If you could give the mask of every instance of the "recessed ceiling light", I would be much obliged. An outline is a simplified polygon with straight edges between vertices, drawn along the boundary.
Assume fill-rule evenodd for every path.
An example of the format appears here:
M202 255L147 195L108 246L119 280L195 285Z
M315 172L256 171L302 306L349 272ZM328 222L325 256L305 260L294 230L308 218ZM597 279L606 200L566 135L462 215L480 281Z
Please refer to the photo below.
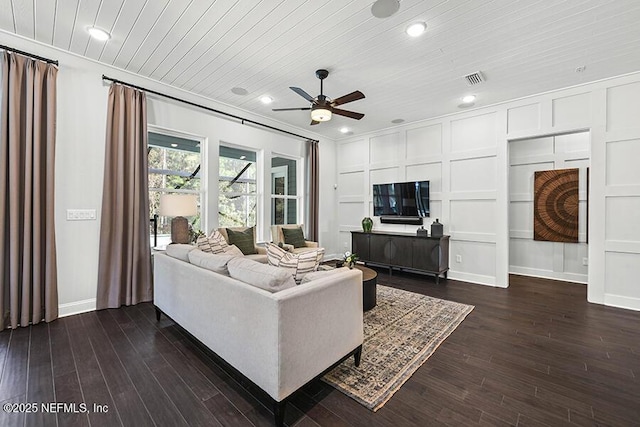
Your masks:
M87 30L90 35L95 39L101 41L106 41L110 39L111 35L107 32L106 31L96 27L89 27Z
M171 143L170 146L176 148L174 147L178 147L178 144L176 143Z
M410 25L406 28L406 32L409 36L413 37L417 37L424 33L427 27L426 23L424 22L417 22Z
M398 0L378 0L373 3L371 8L371 12L374 17L381 18L387 18L393 15L399 10L400 4Z
M467 95L462 98L462 102L468 104L468 103L472 103L476 100L476 96L474 95Z
M397 119L393 119L391 122L395 124L403 123L406 120L399 118Z
M235 87L231 89L231 92L237 95L245 96L249 93L248 92L245 88L239 87Z
M239 159L242 160L246 159L246 156L245 155L241 155Z
M346 127L342 127L340 130L341 133L345 134L349 132L349 128Z
M273 102L273 99L269 96L264 96L260 99L263 104L269 104Z

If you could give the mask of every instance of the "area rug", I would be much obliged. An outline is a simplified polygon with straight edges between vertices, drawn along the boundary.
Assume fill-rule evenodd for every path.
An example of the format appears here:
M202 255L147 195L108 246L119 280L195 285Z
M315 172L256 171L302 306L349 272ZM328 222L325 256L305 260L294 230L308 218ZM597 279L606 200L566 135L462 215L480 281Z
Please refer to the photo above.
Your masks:
M356 368L351 357L323 377L323 380L374 412L381 408L392 396L435 351L438 347L456 328L474 308L473 306L443 300L384 286L377 285L377 306L364 314L364 339L362 357L360 366Z

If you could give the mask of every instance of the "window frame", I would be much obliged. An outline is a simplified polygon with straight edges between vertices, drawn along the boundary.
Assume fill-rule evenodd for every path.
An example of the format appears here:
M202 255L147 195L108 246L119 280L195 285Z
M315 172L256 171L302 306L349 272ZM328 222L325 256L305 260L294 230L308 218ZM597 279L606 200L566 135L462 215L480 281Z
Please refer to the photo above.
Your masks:
M149 197L152 192L163 194L194 194L199 196L199 204L198 209L200 217L200 228L202 231L207 230L208 223L207 208L207 153L207 149L206 138L201 136L186 132L162 127L154 125L147 124L147 135L151 133L195 141L199 144L200 168L198 173L199 177L199 190L189 189L170 189L158 187L148 187ZM148 176L151 172L151 168L147 164ZM149 147L149 138L147 141L147 147ZM152 232L149 238L153 238Z
M304 199L303 182L303 170L304 163L302 158L294 156L277 153L272 153L269 163L269 168L270 186L269 191L270 205L269 207L271 216L270 221L271 225L290 225L285 214L285 224L275 224L274 211L274 200L279 199L285 200L285 206L287 206L290 201L294 201L296 205L296 218L294 224L298 224L302 223L301 219L303 214L303 203ZM273 181L273 169L272 162L274 158L280 158L293 161L296 163L296 195L285 194L281 195L274 194ZM289 187L285 186L288 194ZM283 167L281 166L277 166L276 168Z

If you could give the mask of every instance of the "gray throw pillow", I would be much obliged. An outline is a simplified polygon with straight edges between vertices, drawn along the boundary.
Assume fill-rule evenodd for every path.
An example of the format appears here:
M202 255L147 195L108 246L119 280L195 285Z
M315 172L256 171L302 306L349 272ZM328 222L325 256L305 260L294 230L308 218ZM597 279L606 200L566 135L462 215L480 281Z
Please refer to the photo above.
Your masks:
M198 249L190 251L188 256L191 264L204 268L223 275L229 275L227 267L227 263L235 257L232 255L207 253Z
M296 248L306 247L306 244L302 229L300 227L294 228L287 228L283 227L282 230L284 238L284 243L292 245Z
M257 254L257 251L255 247L254 232L254 226L243 231L235 231L229 228L226 229L229 240L229 244L237 246L241 250L244 255Z

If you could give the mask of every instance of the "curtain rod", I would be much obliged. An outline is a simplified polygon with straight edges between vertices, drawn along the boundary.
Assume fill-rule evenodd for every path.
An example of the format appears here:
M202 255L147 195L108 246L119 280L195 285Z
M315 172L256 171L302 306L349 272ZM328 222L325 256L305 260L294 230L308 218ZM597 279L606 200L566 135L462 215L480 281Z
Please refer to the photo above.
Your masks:
M40 56L27 52L16 49L8 46L2 45L0 45L0 49L17 53L26 56L39 60L58 66L59 64L57 60L53 60Z
M149 93L183 103L229 117L240 120L242 124L249 123L300 138L313 142L319 142L318 140L300 135L286 130L281 129L249 119L248 119L222 111L203 105L152 90L125 82L120 80L108 77L104 74L101 79L128 86L148 93Z

